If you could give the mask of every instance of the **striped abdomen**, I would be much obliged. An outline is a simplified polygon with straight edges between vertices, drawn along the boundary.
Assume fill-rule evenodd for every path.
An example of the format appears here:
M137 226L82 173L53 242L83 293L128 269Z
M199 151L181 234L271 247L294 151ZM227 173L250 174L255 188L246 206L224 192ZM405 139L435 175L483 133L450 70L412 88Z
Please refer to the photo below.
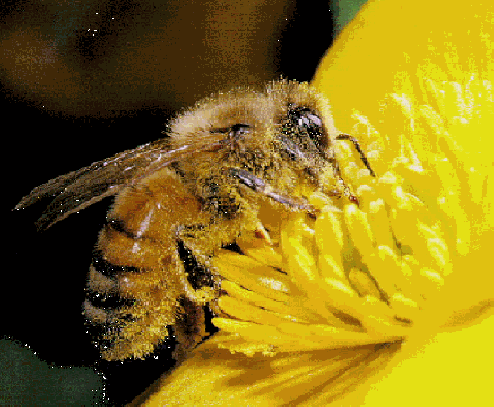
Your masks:
M165 177L148 179L137 187L130 188L119 195L113 208L108 215L108 221L100 233L90 268L84 305L85 316L95 332L95 338L105 359L124 359L130 357L141 358L153 352L154 348L169 335L168 327L172 326L182 348L192 347L205 336L203 308L206 302L213 298L213 290L208 287L213 285L207 270L200 266L177 232L184 225L195 223L203 217L196 199L192 196L184 194L183 188L178 179L167 172ZM181 201L181 206L177 208L177 201Z

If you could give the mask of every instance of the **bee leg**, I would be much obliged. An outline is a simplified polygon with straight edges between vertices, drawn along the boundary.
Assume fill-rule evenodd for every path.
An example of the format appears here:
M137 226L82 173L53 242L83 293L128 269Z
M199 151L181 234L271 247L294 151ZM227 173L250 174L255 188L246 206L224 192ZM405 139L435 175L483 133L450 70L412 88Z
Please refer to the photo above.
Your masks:
M203 259L198 257L193 253L200 253L200 250L193 250L193 245L185 243L191 239L199 238L198 234L208 234L208 229L201 225L192 226L180 225L175 229L176 249L176 264L179 269L177 275L184 292L187 299L197 304L205 305L208 302L214 299L217 288L216 283L209 269L205 265L207 256ZM188 234L193 234L187 238Z
M304 210L313 211L314 207L308 203L305 199L282 194L265 182L262 179L243 169L231 168L230 170L232 175L239 180L241 184L278 202L296 210Z
M347 134L341 134L336 137L336 140L347 140L352 142L355 148L360 155L361 160L369 171L370 171L371 176L375 177L376 176L370 165L366 156L359 144L357 139Z

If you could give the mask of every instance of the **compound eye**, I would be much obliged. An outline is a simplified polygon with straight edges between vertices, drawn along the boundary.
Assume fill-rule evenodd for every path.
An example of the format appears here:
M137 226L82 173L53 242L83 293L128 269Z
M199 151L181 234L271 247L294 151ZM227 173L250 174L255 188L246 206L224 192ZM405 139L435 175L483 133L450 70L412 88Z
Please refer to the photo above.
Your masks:
M301 135L306 133L320 150L324 149L326 143L324 135L322 119L314 112L309 108L301 106L302 107L291 108L288 112L288 121L292 131Z

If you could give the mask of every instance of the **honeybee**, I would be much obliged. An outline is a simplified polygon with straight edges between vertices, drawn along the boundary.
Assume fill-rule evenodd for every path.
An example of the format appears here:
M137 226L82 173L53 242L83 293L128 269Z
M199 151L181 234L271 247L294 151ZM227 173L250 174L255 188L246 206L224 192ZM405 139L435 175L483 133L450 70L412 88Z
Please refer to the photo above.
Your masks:
M347 198L358 205L357 199L342 180L332 145L339 140L350 140L359 153L365 167L374 174L356 139L336 131L328 102L306 83L282 80L270 83L262 90L238 89L205 99L172 120L163 139L128 150L79 170L57 177L38 187L20 201L16 209L24 208L46 196L55 196L38 221L37 227L43 229L109 196L116 196L97 241L87 282L84 310L87 321L100 332L95 336L104 359L142 358L152 353L158 344L169 336L169 326L173 328L184 351L193 347L206 336L204 325L204 309L219 296L221 280L207 265L219 248L232 244L247 231L266 232L259 215L261 207L268 205L299 211L314 212L304 195L304 187Z

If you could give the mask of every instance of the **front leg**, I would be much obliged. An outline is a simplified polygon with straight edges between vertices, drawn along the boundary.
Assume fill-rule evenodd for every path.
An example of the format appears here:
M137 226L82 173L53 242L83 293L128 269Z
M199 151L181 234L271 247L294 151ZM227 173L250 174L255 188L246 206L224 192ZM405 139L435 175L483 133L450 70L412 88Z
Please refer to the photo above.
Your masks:
M301 210L312 211L315 209L303 198L301 198L284 194L278 191L260 178L249 172L243 169L231 168L230 171L233 176L242 184L256 192L266 196L294 210Z

